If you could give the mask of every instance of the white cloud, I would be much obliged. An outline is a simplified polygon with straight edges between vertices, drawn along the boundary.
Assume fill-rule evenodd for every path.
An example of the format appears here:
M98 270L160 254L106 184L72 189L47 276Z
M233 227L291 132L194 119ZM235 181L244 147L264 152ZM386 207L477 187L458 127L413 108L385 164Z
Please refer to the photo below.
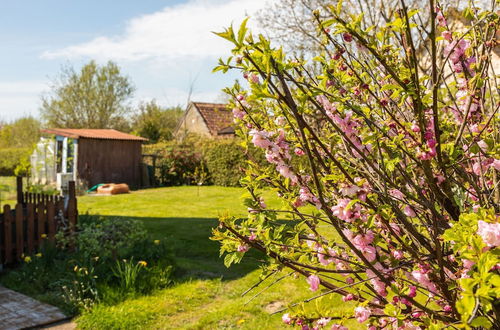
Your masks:
M40 95L50 89L46 83L35 81L27 81L5 82L0 81L0 119L5 120L11 120L26 115L30 115L37 116L40 103Z
M165 8L161 11L129 20L123 34L119 36L102 36L87 42L66 47L61 49L43 52L42 57L50 59L59 58L72 58L87 57L99 60L140 61L151 59L178 59L184 57L202 58L207 57L217 57L227 54L231 46L228 42L214 35L211 31L220 31L234 22L235 26L240 23L246 15L252 15L259 9L263 8L268 0L233 0L222 2L218 0L191 0L187 3ZM250 23L253 27L257 24Z

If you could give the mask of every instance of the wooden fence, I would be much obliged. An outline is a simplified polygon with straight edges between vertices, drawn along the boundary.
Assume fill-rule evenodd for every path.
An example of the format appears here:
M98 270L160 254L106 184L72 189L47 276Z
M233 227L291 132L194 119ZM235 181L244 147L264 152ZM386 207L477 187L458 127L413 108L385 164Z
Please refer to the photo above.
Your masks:
M56 195L46 195L33 193L23 192L22 182L22 178L17 178L17 204L13 210L8 204L3 207L3 214L0 214L0 264L9 264L21 260L23 255L30 255L39 251L44 241L54 242L56 233L60 230L64 230L69 233L74 231L77 221L77 202L75 192L75 184L73 181L69 183L69 191L68 196L64 197Z

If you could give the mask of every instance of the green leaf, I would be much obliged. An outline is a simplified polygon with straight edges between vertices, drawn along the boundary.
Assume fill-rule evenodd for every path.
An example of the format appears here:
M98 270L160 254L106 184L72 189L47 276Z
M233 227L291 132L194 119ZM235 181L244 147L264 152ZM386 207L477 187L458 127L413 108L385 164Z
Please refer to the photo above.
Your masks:
M240 26L238 33L238 44L242 44L246 34L247 30L246 25L249 18L250 17L246 17L243 21L241 25Z

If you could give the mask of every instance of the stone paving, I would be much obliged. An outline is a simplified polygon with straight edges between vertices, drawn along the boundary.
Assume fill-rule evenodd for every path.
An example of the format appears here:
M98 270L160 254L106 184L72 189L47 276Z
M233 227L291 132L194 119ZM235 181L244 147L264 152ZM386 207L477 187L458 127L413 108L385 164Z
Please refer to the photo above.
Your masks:
M22 294L16 292L0 286L0 330L13 330L37 327L62 320L67 318L57 307L42 303Z

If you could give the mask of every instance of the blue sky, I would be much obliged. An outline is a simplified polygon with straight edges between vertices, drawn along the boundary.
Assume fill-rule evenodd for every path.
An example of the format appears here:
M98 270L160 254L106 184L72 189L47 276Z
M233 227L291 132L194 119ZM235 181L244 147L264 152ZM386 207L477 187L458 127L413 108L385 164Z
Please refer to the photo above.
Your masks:
M11 120L24 115L38 115L41 94L49 92L51 84L58 76L63 65L70 65L79 68L93 58L102 64L111 59L122 68L122 72L130 77L137 89L133 103L154 98L164 106L185 105L191 84L193 88L192 100L210 102L220 100L222 88L232 83L237 74L210 74L219 57L228 56L230 48L228 43L213 35L210 31L219 31L233 22L238 25L247 14L251 16L258 10L264 7L270 0L102 0L24 0L20 1L1 1L0 6L0 64L0 120ZM249 24L257 29L255 22Z

